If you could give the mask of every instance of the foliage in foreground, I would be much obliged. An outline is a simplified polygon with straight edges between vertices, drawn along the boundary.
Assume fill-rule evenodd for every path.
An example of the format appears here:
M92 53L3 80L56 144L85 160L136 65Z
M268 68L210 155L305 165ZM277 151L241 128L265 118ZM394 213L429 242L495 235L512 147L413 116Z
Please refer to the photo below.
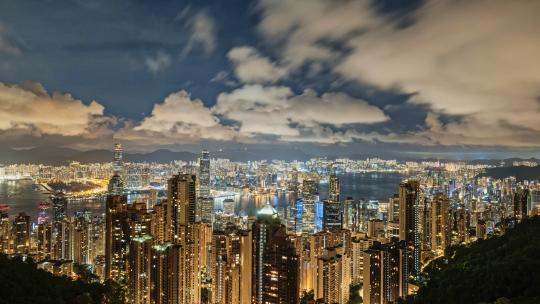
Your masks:
M422 286L415 297L407 299L406 303L478 303L517 304L540 303L540 290L538 283L540 279L540 229L540 217L537 216L526 220L507 231L504 235L482 240L468 246L449 247L444 257L435 260L428 265L425 270L428 279L426 285Z
M55 276L45 271L36 268L36 264L31 260L24 261L18 257L12 259L0 254L0 303L3 304L25 304L29 303L38 304L73 304L96 304L100 303L115 304L123 303L123 293L118 285L111 282L105 284L93 283L86 283L80 280L74 281L67 277Z

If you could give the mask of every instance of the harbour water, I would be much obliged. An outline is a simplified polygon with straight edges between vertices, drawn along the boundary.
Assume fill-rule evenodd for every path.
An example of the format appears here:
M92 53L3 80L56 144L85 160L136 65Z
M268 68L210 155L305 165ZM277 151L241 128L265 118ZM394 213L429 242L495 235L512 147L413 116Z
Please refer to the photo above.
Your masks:
M355 174L344 174L340 175L341 183L341 195L342 199L350 197L356 200L361 199L372 200L386 200L398 191L399 184L404 176L398 173L357 173ZM14 215L20 212L25 212L35 220L38 213L38 203L44 201L49 201L49 194L44 194L39 188L34 186L31 180L19 180L15 181L4 181L0 182L0 204L6 204L10 207L9 214ZM247 193L238 194L231 197L235 202L235 210L237 213L243 210L243 214L254 215L259 208L268 202L277 207L286 205L289 200L288 196L286 192L281 192L276 194L260 195L255 195ZM104 205L102 202L90 201L74 203L68 204L68 214L72 214L77 211L88 210L96 214L104 212ZM319 194L321 200L327 197L328 188L327 184L322 183L319 187ZM223 200L217 200L215 206L219 208Z

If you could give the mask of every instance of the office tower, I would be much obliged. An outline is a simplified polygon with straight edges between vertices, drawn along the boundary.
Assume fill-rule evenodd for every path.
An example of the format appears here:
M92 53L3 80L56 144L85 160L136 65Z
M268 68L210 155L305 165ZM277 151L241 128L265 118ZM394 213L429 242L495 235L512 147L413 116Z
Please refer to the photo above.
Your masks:
M329 200L335 202L340 202L340 181L339 177L335 174L331 174L329 178Z
M124 190L124 185L120 175L116 174L114 174L109 181L108 186L108 193L111 195L122 195Z
M394 196L389 199L388 216L388 222L398 222L399 220L399 213L400 215L399 207L400 201L399 196L398 194L394 194Z
M30 216L23 212L20 212L14 219L12 226L13 239L14 245L14 249L15 253L20 254L27 254L30 248Z
M113 166L113 175L117 175L121 176L123 168L123 149L121 144L119 143L115 143L114 145Z
M236 304L240 303L241 277L241 266L240 262L241 246L240 238L235 230L234 224L229 223L224 230L218 231L214 231L212 242L212 259L213 263L212 272L212 299L211 303L215 304L226 303Z
M267 204L257 213L257 219L253 224L252 230L253 250L253 266L252 277L253 293L252 303L259 304L276 304L284 303L297 304L299 299L299 258L293 245L287 235L285 226L281 224L277 212L271 205Z
M83 212L77 212L74 217L73 230L73 259L74 263L81 264L92 264L92 255L91 232L92 234L91 215L89 211L85 211Z
M294 226L292 230L297 234L301 234L303 231L303 227L304 207L304 202L302 198L298 198L295 203L294 213L292 217L294 218Z
M199 241L195 236L194 229L198 229L195 225L196 215L196 176L189 174L179 174L173 176L168 182L167 225L173 234L171 239L173 243L180 245L182 249L180 257L180 263L181 271L179 291L181 293L179 297L179 303L197 303L200 301L201 289L199 262Z
M352 197L347 197L344 202L343 211L343 228L348 229L354 232L360 232L359 217L359 205L357 201L354 201Z
M127 209L127 197L123 195L108 195L106 203L106 220L105 243L105 278L113 280L122 283L126 280L128 246L130 241L130 227Z
M520 222L527 217L529 205L530 198L530 193L528 189L520 188L518 188L514 194L513 197L513 203L514 217L515 221L519 223Z
M213 198L211 197L210 190L211 177L210 176L210 159L208 150L203 150L201 156L199 160L199 200L198 213L202 221L206 223L212 223L212 218L214 209L213 202Z
M152 238L148 235L144 235L142 236L131 238L129 246L128 260L128 288L127 292L128 302L131 304L151 304L151 288L152 244Z
M420 246L419 223L419 185L418 181L412 180L401 182L399 197L400 201L399 210L399 239L407 242L407 253L408 257L405 261L404 269L406 269L406 273L414 278L418 278L420 274Z
M44 223L49 221L49 218L47 210L50 208L50 204L47 202L40 202L38 206L39 211L37 220L38 224Z
M303 210L303 223L302 225L304 234L312 234L315 230L315 203L317 191L317 184L315 180L309 179L305 179L302 183L302 188Z
M450 218L449 201L445 193L437 193L432 200L430 209L431 213L431 249L436 252L440 255L444 254L444 250L450 245L451 239L451 227Z
M342 218L341 205L339 201L329 200L325 200L323 203L323 212L322 229L326 231L338 231L342 229Z
M181 303L179 296L181 294L179 290L182 270L180 264L180 256L182 252L180 245L175 245L169 242L161 244L157 244L152 247L150 278L151 282L150 295L152 304L174 304Z
M53 223L60 222L66 218L67 216L67 207L68 201L64 194L65 193L59 192L52 197L53 217Z
M372 219L368 221L368 229L367 236L370 238L384 238L385 236L385 226L383 221L379 219Z
M52 246L52 258L59 260L69 260L72 258L71 251L71 224L67 215L67 208L68 201L66 197L63 193L59 192L52 197L53 218L52 227L52 239L53 237Z
M316 299L325 303L330 303L347 304L349 299L349 287L351 282L350 269L350 258L341 252L339 252L342 247L336 247L334 248L328 248L323 256L319 257L317 261L317 275L316 280L317 282L315 298Z

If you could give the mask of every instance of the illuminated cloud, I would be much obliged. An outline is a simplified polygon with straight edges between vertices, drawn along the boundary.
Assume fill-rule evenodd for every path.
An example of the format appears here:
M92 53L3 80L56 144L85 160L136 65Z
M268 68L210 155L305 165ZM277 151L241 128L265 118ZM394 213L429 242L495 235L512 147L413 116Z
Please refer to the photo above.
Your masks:
M36 136L47 135L80 136L93 136L92 131L97 131L103 124L107 124L106 119L103 115L104 107L96 101L86 104L67 93L52 92L50 95L40 83L32 82L25 82L20 84L8 84L0 83L0 131L20 130L17 132L30 133Z
M143 138L154 137L163 137L164 141L183 139L192 141L196 141L201 139L230 140L233 138L234 134L232 130L221 125L219 121L203 103L200 99L192 99L189 93L185 91L180 91L169 95L162 103L154 105L151 115L147 117L138 125L134 126L132 130L128 127L123 130L119 137L128 137L132 138L139 137ZM132 132L140 132L136 135Z
M240 134L247 136L264 135L273 135L288 141L292 141L296 138L300 141L307 141L311 138L316 142L325 142L328 138L323 139L321 135L334 138L332 142L338 141L339 136L335 136L328 126L339 127L357 124L370 124L387 121L388 117L378 108L362 100L356 99L342 93L326 93L319 96L314 90L306 90L300 95L294 95L289 87L278 86L247 85L228 93L223 93L218 96L218 101L212 110L217 114L221 115L227 119L237 122ZM318 132L322 129L326 132Z
M270 0L261 0L259 6L264 17L258 28L269 41L278 45L281 50L281 60L297 67L307 63L316 62L335 65L334 71L346 79L375 86L380 89L395 89L416 95L409 102L427 105L432 111L425 126L412 136L408 132L403 135L420 144L467 145L540 146L539 102L540 62L537 57L540 52L540 42L538 38L540 2L534 1L428 1L414 13L412 25L404 26L387 16L380 15L371 5L371 1L330 1L316 0L287 2ZM328 41L342 46L347 52L339 52L320 41ZM455 121L445 122L437 118L442 115L454 115L462 118Z
M256 49L248 46L244 46L240 47L236 47L230 50L227 56L234 66L234 71L237 78L244 83L259 83L274 82L285 76L287 72L285 68L277 66L276 64L272 63L270 59L261 55Z

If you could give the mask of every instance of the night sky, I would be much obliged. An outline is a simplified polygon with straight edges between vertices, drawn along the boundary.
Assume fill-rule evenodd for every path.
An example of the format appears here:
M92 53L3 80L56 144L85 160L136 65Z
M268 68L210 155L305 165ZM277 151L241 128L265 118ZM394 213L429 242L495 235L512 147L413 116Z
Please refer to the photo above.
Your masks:
M388 0L382 1L298 0L220 1L0 0L0 146L15 148L54 146L81 149L111 148L113 142L122 142L128 151L150 151L161 148L195 151L204 147L214 149L235 147L297 149L316 154L355 155L364 153L384 156L397 154L457 158L540 157L540 1L475 0L409 1Z

